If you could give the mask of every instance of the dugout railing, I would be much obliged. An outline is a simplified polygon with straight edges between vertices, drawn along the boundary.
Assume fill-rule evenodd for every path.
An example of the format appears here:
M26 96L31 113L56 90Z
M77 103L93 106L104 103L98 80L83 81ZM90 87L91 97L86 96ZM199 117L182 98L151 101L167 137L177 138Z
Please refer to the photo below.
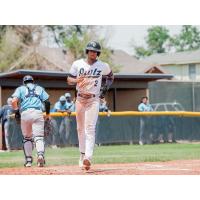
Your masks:
M97 123L96 134L96 144L126 144L124 143L133 144L138 144L141 127L141 119L144 123L144 132L143 136L145 144L150 144L162 142L175 142L181 140L194 141L200 141L200 112L186 112L182 111L178 112L159 112L161 111L153 112L135 112L130 111L126 112L119 112L103 113L99 113L99 118ZM76 127L75 113L73 113L69 116L65 113L51 113L51 116L58 129L62 120L68 120L68 123L64 125L61 134L66 137L64 143L60 144L53 144L53 138L60 137L59 135L54 133L59 131L54 128L45 139L47 146L55 145L62 146L76 146L78 142ZM15 119L11 118L9 127L10 137L9 137L12 149L20 149L22 146L22 137L20 125L15 122ZM66 131L68 131L67 136Z

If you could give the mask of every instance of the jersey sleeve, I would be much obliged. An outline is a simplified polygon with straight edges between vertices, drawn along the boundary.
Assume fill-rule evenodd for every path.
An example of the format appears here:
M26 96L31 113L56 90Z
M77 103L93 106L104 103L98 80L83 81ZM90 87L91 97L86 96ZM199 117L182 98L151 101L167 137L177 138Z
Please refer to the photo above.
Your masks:
M56 111L61 109L59 103L57 102L54 106L54 110Z
M142 104L139 104L138 108L138 112L139 111L143 112L144 110L144 108Z
M18 87L12 95L12 97L17 97L19 100L21 97L21 87Z
M110 68L109 64L105 63L104 64L103 74L101 75L107 75L111 72L111 68Z
M40 87L41 89L40 99L43 101L46 101L49 97L48 93L43 89L45 88Z
M76 77L77 75L77 71L78 71L76 62L73 62L73 63L70 69L69 74L72 76Z

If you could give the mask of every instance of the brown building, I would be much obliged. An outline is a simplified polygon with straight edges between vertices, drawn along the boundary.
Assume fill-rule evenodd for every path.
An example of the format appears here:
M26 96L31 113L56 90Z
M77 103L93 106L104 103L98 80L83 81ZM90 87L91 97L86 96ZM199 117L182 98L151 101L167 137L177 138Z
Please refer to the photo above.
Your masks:
M137 106L142 95L143 96L148 96L148 82L157 80L162 79L171 79L173 76L170 74L159 74L155 73L149 74L128 74L116 73L114 82L109 91L106 97L109 105L109 108L113 111L125 111L137 110ZM22 80L24 76L28 74L34 76L35 82L44 87L50 95L50 99L52 106L57 100L58 102L59 97L67 92L70 92L74 98L76 90L74 86L67 85L66 80L67 74L66 72L54 71L27 70L26 70L19 70L0 74L0 106L4 105L7 99L14 91L18 86L22 85Z

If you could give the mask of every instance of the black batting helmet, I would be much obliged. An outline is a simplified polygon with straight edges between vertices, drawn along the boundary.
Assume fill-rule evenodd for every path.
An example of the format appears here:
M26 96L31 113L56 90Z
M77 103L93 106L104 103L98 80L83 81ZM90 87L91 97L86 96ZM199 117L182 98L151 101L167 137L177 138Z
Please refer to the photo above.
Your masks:
M34 82L34 80L32 76L28 75L24 76L23 80L23 84L26 84L28 82Z
M99 56L101 52L101 47L99 43L95 41L91 41L87 44L86 49L86 53L87 55L89 50L97 52L98 57Z

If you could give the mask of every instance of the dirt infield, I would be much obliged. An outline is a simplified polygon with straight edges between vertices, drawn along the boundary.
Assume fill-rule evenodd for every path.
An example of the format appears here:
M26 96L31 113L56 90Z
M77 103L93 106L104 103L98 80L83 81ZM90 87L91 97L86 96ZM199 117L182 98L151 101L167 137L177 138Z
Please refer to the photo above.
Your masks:
M86 172L82 170L77 166L49 166L42 168L35 167L29 168L23 168L25 167L17 168L4 168L0 169L0 175L200 175L200 160L178 160L180 161L158 162L133 163L117 164L94 164L90 170Z

